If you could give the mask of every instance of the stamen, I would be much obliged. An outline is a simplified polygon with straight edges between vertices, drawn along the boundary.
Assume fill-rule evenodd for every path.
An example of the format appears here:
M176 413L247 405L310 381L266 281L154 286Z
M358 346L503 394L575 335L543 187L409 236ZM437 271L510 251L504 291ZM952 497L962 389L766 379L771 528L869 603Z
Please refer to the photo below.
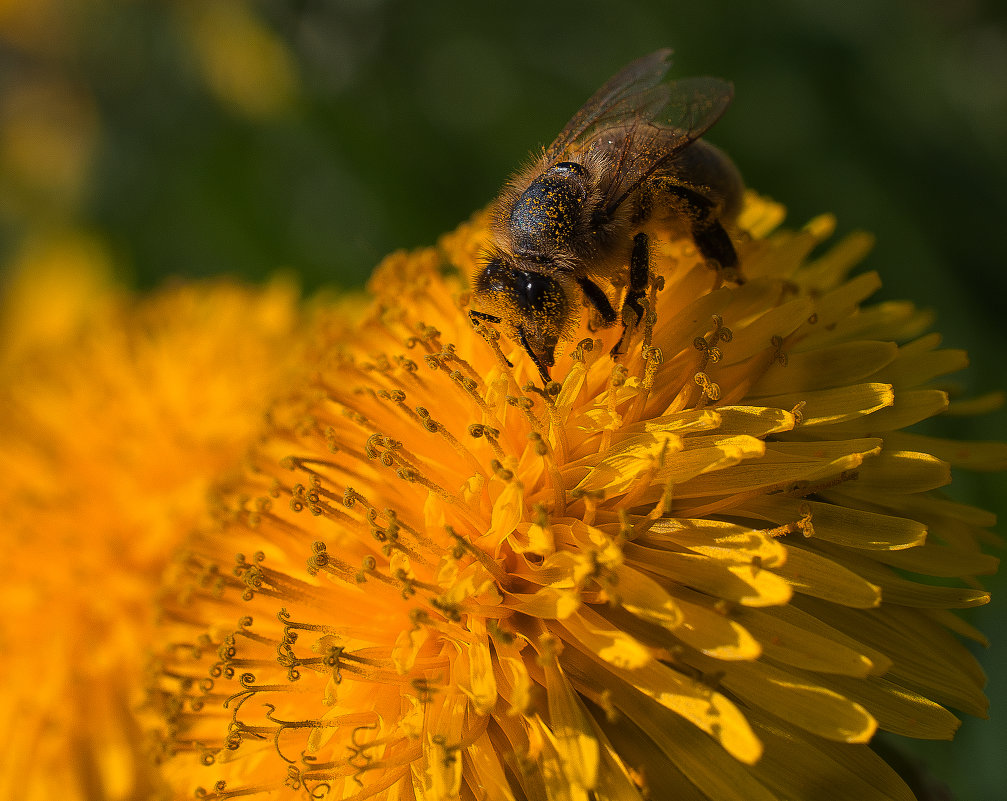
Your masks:
M488 442L498 460L504 461L508 458L498 443L499 430L482 424L473 424L468 427L468 432L470 436L476 439L483 438Z
M487 321L470 317L471 322L475 331L480 335L489 346L502 370L503 373L512 376L514 366L506 357L503 353L499 343L502 334L492 325Z
M558 515L564 514L566 507L566 501L565 494L566 486L558 466L557 462L552 453L548 443L538 432L532 431L527 435L537 455L541 457L544 461L549 481L553 494L553 511Z
M774 350L771 359L771 363L776 363L783 367L788 366L788 355L783 351L784 343L783 337L779 335L773 335L771 338L771 344Z
M791 409L791 413L795 419L794 429L798 427L804 422L804 415L803 411L806 406L806 401L801 400Z
M719 385L711 381L708 375L704 372L700 371L695 374L694 379L695 384L701 388L701 394L699 400L694 404L696 408L703 408L708 402L716 402L721 397L721 390Z
M445 526L446 530L454 542L457 550L472 555L494 579L499 587L506 589L510 586L512 579L505 571L501 565L467 539L457 534L451 526Z
M519 409L525 413L528 420L534 430L540 429L540 420L531 412L534 408L534 400L527 396L523 396L506 395L506 403L509 405Z
M630 410L625 417L626 421L633 422L642 419L646 413L646 408L654 383L658 369L663 363L664 359L662 349L655 347L649 347L643 352L644 370L639 391Z

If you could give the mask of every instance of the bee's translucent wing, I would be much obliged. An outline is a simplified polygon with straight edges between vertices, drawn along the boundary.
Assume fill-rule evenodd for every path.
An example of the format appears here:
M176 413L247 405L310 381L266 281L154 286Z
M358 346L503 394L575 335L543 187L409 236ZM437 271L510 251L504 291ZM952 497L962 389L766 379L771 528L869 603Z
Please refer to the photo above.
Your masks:
M568 123L546 151L546 157L550 160L561 155L569 147L590 138L591 132L601 127L608 127L636 116L649 91L660 85L670 69L671 49L662 49L631 62L596 91Z
M704 134L723 115L733 96L733 86L727 81L706 77L667 80L671 51L664 49L632 62L598 90L574 116L546 152L546 158L551 164L594 150L608 151L615 163L606 183L605 200L608 211L613 211L645 180L684 147Z

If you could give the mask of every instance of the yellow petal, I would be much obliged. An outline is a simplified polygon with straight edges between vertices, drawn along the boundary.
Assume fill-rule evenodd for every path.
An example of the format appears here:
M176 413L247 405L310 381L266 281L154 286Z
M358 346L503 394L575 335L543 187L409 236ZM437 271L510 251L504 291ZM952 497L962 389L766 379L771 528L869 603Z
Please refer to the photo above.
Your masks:
M817 299L815 325L816 330L826 330L856 312L858 304L877 291L882 283L876 271L869 271L861 274L821 294Z
M397 672L401 675L408 673L412 668L421 648L431 634L427 628L418 626L412 629L405 629L398 634L392 650L393 663Z
M987 702L982 692L986 677L965 646L943 627L912 609L885 604L878 610L867 612L830 606L823 608L820 601L802 598L800 604L813 614L831 614L830 622L859 641L884 653L891 658L891 667L885 677L925 693L935 700L979 716L986 716ZM922 651L917 644L922 641L932 646Z
M623 428L616 436L617 441L626 436L643 433L655 434L661 432L684 434L715 429L721 425L722 418L718 410L706 409L691 409L675 414L645 419Z
M791 407L775 408L768 406L720 406L716 410L721 419L718 431L721 435L730 436L743 434L762 438L770 434L792 430L796 422L794 415L784 409Z
M608 592L622 608L639 618L672 631L676 629L683 623L683 616L676 602L661 585L644 574L626 565L620 565L613 569L613 574L617 580L616 586Z
M760 399L767 404L785 409L793 409L801 404L799 412L801 420L800 429L804 429L856 420L868 415L872 415L863 427L869 431L888 429L872 425L876 417L873 413L895 403L895 395L890 384L864 383L829 389L770 396ZM828 436L835 436L835 428L829 427Z
M962 722L943 707L919 694L879 677L857 680L836 676L827 678L828 684L847 697L856 700L864 706L877 721L881 728L896 734L922 739L951 739Z
M830 289L845 278L849 271L865 257L873 247L875 239L873 235L862 231L855 231L848 234L837 243L831 246L827 252L807 264L801 272L801 284L811 290L820 291Z
M816 326L814 332L798 344L798 349L807 350L846 341L861 340L879 340L906 341L918 336L933 323L933 314L916 308L913 303L906 301L888 301L868 307L863 307L854 314L840 320L831 328ZM895 383L889 377L884 383Z
M510 706L508 713L512 715L523 715L530 708L532 681L516 641L502 642L494 639L494 648L497 658L496 662L497 682L500 693L508 702Z
M476 617L470 625L476 640L467 646L468 689L460 682L459 687L472 701L478 713L487 714L494 708L497 698L497 688L493 670L492 657L486 637L485 624ZM464 671L465 666L460 664L460 669Z
M797 327L805 322L814 310L814 303L809 297L795 299L764 312L755 320L735 332L728 347L724 348L724 355L721 365L726 366L732 365L749 358L753 355L772 348L773 337L785 337L791 334Z
M599 743L595 737L582 701L573 690L555 659L551 659L543 665L548 706L550 730L554 737L554 742L564 773L570 782L586 790L595 789L599 764Z
M923 452L928 453L956 467L961 467L972 470L985 470L998 471L1007 469L1007 444L999 442L958 441L927 436L910 432L896 431L885 435L886 445L897 450Z
M861 608L875 607L881 602L882 596L881 588L832 560L805 548L788 544L787 549L788 555L786 563L776 571L801 593L826 600L839 605Z
M859 510L841 505L798 499L778 495L754 498L745 503L744 509L781 526L806 519L810 527L804 535L854 549L876 550L900 550L921 544L926 539L927 527L915 520Z
M947 463L930 454L912 451L885 450L881 454L865 463L860 473L860 481L855 488L868 487L871 494L881 494L887 492L912 494L924 492L944 486L951 481L950 467Z
M555 544L551 526L532 523L527 526L525 534L527 541L526 547L512 537L511 542L516 552L521 553L529 552L545 557L555 552Z
M790 723L819 736L840 742L855 743L868 743L878 727L876 721L862 706L833 691L820 686L797 675L765 663L738 662L725 666L722 684L744 700L783 717Z
M505 484L493 505L490 527L482 539L492 543L501 542L513 532L522 519L524 507L523 502L524 493L522 483L515 481L510 481Z
M476 781L486 794L486 798L499 799L503 801L517 801L510 786L500 754L486 733L483 733L466 751L467 759L475 776Z
M504 605L514 611L544 619L564 620L574 613L581 604L580 595L576 590L546 587L531 594L513 593L505 595Z
M437 801L454 801L458 796L461 786L463 761L460 754L454 753L445 740L437 736L429 736L424 746L426 770L424 777L424 797Z
M653 660L651 650L629 634L610 623L588 607L584 606L578 613L565 619L563 624L568 634L578 642L582 650L587 650L602 660L620 669L635 670L642 668Z
M892 383L898 390L915 388L925 385L938 377L961 370L968 366L968 357L964 351L952 349L935 349L939 343L939 336L928 335L900 348L898 358L879 372L885 381Z
M756 659L762 652L761 645L743 626L723 613L698 602L705 597L680 588L676 591L676 603L682 616L682 624L672 632L681 641L705 655L715 659L730 660ZM687 592L693 600L685 598Z
M755 731L765 744L764 756L752 770L758 778L774 789L777 798L820 797L829 801L916 801L916 796L894 770L870 748L863 746L852 746L806 735L785 725L778 716L761 714L755 709L750 715Z
M725 468L737 465L744 460L763 456L766 447L763 441L753 437L737 436L711 446L691 448L676 455L667 466L657 472L652 489L645 497L647 502L656 501L667 484L686 485L694 495L684 495L685 487L675 486L675 497L692 497L696 494L706 494L705 487L720 487L720 480L727 481L739 471L735 470L723 472Z
M925 575L953 578L963 576L971 576L996 573L1000 560L992 555L970 550L965 551L932 543L927 543L914 548L898 551L872 553L872 558L880 562L900 569Z
M896 390L894 404L873 414L867 418L842 424L830 429L830 435L839 436L844 435L855 436L865 433L886 432L910 426L946 411L948 407L948 397L946 392L935 390ZM886 445L891 446L886 437Z
M677 485L674 489L674 498L679 499L705 498L742 493L767 492L779 489L791 490L822 480L833 480L859 467L867 457L880 451L880 440L862 440L838 443L803 443L775 442L766 447L765 456L727 471L701 475Z
M761 643L765 655L779 662L806 670L854 676L865 676L871 673L883 673L891 666L891 660L874 650L866 648L814 618L788 606L759 609L744 610L739 616L739 622Z
M665 433L637 435L621 442L602 455L601 459L574 488L585 492L604 491L609 497L623 493L642 475L659 470L673 454L681 449L683 440L679 437Z
M659 662L652 661L641 667L631 670L616 667L610 663L604 663L614 674L648 698L686 720L715 739L734 758L746 764L753 764L761 755L761 746L740 710L723 695ZM639 702L615 685L613 701L618 708L628 707L627 713L640 725L630 710L640 710ZM599 659L598 654L581 652L595 660Z
M884 342L860 341L840 344L807 352L790 353L785 366L773 364L752 388L749 394L754 397L804 392L854 384L864 380L894 360L899 352L895 343Z
M907 606L927 608L966 608L983 605L989 602L990 594L986 591L969 588L926 585L902 578L886 567L871 559L853 554L843 554L844 563L853 567L859 575L879 587L883 598L886 602ZM807 560L809 552L804 552L800 558Z
M754 565L725 565L716 560L698 554L678 553L644 547L636 543L627 543L625 547L626 560L637 568L662 575L678 583L722 599L734 601L743 605L762 606L781 604L790 600L792 592L789 583L773 572Z
M635 540L638 544L667 548L670 542L676 550L681 548L716 559L726 564L751 564L757 561L764 567L774 567L785 562L786 552L781 543L760 531L717 520L675 518L657 520L646 533Z

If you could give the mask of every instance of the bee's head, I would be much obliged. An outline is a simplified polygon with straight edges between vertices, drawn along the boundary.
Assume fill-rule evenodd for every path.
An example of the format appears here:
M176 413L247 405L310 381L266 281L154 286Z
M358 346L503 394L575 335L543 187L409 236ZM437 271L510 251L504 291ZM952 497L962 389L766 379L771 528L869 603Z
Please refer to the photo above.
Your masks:
M555 275L544 271L549 269L551 265L529 264L514 261L503 254L491 254L475 278L475 296L480 303L499 316L509 337L523 345L541 369L553 366L556 346L571 327L573 308L567 288Z

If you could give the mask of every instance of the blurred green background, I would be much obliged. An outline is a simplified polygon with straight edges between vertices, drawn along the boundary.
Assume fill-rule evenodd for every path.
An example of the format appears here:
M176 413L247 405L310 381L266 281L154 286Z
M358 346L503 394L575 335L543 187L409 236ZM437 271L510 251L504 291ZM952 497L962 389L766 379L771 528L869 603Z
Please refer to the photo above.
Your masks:
M882 298L909 298L935 310L947 345L969 349L974 367L962 381L971 394L1007 387L1003 314L1007 275L1007 11L1003 3L962 0L847 2L776 0L756 3L654 1L635 3L513 1L503 4L381 2L377 0L171 1L0 0L0 264L26 266L45 244L84 234L122 280L144 289L169 278L237 274L256 281L282 268L300 276L305 288L360 285L382 256L397 248L425 245L485 204L532 148L548 143L585 99L624 63L661 46L674 46L678 74L714 74L735 81L736 101L709 137L732 154L751 186L787 204L792 226L826 210L837 214L840 233L863 227L879 237L867 266L883 274ZM924 744L915 749L964 801L1007 798L1007 634L1002 630L1004 578L988 582L1000 599L969 616L994 642L979 655L990 674L991 721L966 721L953 748ZM951 489L956 498L1006 511L1003 476L961 476ZM938 432L977 439L1007 439L1007 413L939 422Z

